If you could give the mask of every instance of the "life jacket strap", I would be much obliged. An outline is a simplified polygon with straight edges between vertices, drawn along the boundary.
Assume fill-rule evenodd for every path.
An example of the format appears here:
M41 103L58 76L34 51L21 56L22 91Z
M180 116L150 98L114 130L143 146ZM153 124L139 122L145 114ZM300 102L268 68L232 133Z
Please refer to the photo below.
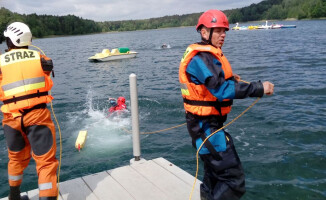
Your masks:
M184 103L191 105L204 106L221 107L227 107L232 105L233 104L233 100L218 102L220 101L203 101L191 100L184 98L183 99Z
M15 95L12 99L4 100L3 102L4 104L15 103L18 101L20 101L33 98L38 97L45 96L49 95L48 94L47 90L46 92L38 92L33 94L23 95L25 96L15 97Z

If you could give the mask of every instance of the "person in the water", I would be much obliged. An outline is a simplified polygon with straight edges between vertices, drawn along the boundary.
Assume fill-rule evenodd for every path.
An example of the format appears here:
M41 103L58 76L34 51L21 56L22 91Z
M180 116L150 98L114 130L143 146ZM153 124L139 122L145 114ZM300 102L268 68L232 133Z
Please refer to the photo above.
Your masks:
M108 111L110 112L108 113L112 113L116 111L126 110L127 108L126 103L125 105L125 101L126 101L124 97L121 96L121 98L120 96L117 100L113 98L109 98L109 103L111 106Z

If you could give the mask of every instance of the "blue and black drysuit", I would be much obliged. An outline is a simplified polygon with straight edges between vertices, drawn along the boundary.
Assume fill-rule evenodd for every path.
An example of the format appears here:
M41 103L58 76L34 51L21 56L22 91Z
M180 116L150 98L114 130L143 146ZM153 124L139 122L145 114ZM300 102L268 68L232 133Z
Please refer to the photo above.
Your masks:
M239 199L245 192L245 179L243 169L239 158L234 146L232 138L226 131L222 130L209 138L211 145L205 144L201 149L199 153L201 158L204 163L204 175L203 182L200 187L202 199L234 200ZM191 81L196 84L204 84L209 91L221 102L225 99L242 99L248 97L262 97L264 93L262 82L240 83L233 78L225 80L223 71L219 60L211 54L207 52L200 52L194 56L188 65L186 71L189 76ZM208 116L200 116L187 112L186 114L187 126L189 133L192 138L193 146L197 149L201 144L203 140L201 136L204 133L206 137L215 131L221 128L226 120L227 116L214 115Z

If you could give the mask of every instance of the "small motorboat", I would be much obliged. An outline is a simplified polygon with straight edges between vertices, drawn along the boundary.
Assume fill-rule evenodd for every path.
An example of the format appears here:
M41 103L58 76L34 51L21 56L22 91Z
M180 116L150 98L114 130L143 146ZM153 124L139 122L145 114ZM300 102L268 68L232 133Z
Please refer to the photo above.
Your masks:
M282 29L285 28L296 28L296 25L282 25L281 29L282 27Z
M271 25L271 29L278 29L282 28L283 25L279 24L272 23L274 24Z
M277 29L292 28L296 28L296 25L290 25L276 24L272 24L271 27L273 29Z
M130 49L126 47L122 47L120 48L116 48L111 50L111 51L108 49L103 49L101 53L96 53L95 55L88 58L89 61L98 62L108 61L124 59L129 58L135 58L138 53L134 51L130 51Z

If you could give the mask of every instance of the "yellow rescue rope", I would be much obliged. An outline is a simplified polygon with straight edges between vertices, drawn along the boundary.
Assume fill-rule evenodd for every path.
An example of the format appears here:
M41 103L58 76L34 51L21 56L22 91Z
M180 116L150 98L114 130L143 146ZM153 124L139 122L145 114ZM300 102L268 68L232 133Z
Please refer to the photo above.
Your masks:
M182 123L184 124L177 125L169 128L163 129L157 131L149 132L140 132L140 134L151 134L163 132L169 130L183 126L187 124L188 123ZM130 130L123 128L122 129L128 133L132 133ZM245 83L249 84L251 83L242 80L238 80Z
M198 154L199 156L199 151L200 151L202 147L209 138L221 130L232 124L232 123L238 119L243 115L257 103L260 99L261 98L257 98L253 103L240 114L235 118L231 121L219 129L212 133L207 137L206 138L203 142L199 147L196 153L196 172L194 181L191 192L189 198L189 200L193 199L192 198L193 193L195 186L198 174L199 164L199 159ZM239 80L246 83L250 83L241 80Z
M182 123L184 124L177 125L169 128L163 129L157 131L149 132L140 132L140 134L152 134L162 132L176 128L186 125L186 123ZM124 128L122 128L125 132L129 133L133 133L129 130Z
M219 129L209 135L203 142L198 149L196 155L197 166L196 173L194 181L192 188L192 190L190 194L189 199L190 200L192 199L192 195L194 190L198 174L199 165L199 161L198 156L200 150L207 140L216 133L230 125L244 114L250 109L258 102L260 98L257 98L252 104L239 115L231 121ZM60 143L60 149L59 160L58 173L57 178L58 176L58 193L57 200L59 196L59 182L61 163L62 151L61 132L60 126L54 112L52 101L51 100L50 106L51 104L51 110L53 114L55 120L59 131ZM152 134L162 132L176 128L177 128L187 124L185 123L182 124L161 130L150 132L141 132L141 134ZM44 56L46 54L38 47L33 45L29 45L36 48L40 51L41 51ZM248 82L242 80L239 80L239 81L250 84ZM123 128L125 131L130 133L130 131L126 129ZM50 93L51 96L51 91L49 91Z
M150 132L141 132L141 134L152 134L161 132L176 128L180 127L184 125L186 125L186 123L184 123L182 124L168 128L156 131Z
M51 100L51 104L50 102L52 113L53 115L57 125L59 133L59 142L60 146L59 151L59 164L58 169L57 180L58 178L57 185L58 191L57 200L59 197L59 191L60 175L61 164L62 152L62 142L61 133L61 129L55 114L54 111L52 102ZM51 92L50 90L50 94L51 96Z
M50 104L51 106L51 110L54 118L56 122L59 133L59 142L60 146L59 151L60 152L59 155L59 162L57 178L57 185L58 191L57 200L59 197L59 182L61 181L59 181L61 165L62 151L62 146L61 129L55 114L54 112L52 100ZM33 45L29 45L39 50L42 54L46 56L46 54L38 47ZM50 96L51 94L51 89L49 92Z
M189 198L189 200L191 200L196 183L197 177L198 177L199 161L199 156L198 158L199 152L200 150L207 140L215 134L221 130L225 128L230 125L238 119L243 115L257 103L260 99L261 98L257 98L252 104L236 117L228 123L219 129L212 133L207 137L206 138L200 146L197 151L196 156L197 165L195 178ZM169 130L180 127L184 125L186 125L186 123L184 123L182 124L161 130L150 132L142 132L139 134L150 134L157 133ZM251 83L242 80L238 80L245 83L249 84ZM128 130L123 128L126 132L130 133L132 132ZM227 139L229 140L228 137Z

